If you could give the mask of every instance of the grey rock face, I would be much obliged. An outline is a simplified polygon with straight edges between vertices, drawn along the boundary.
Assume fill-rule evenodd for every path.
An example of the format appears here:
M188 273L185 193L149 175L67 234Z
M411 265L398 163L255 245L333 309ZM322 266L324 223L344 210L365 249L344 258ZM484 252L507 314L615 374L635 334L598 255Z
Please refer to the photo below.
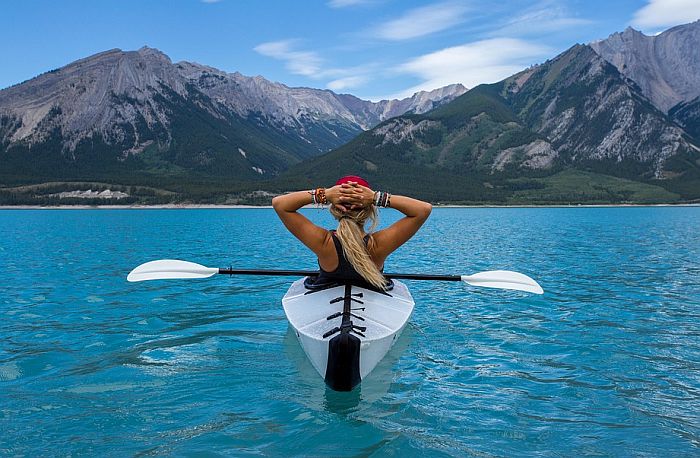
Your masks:
M154 49L143 48L134 52L111 50L72 63L60 69L46 73L29 81L0 91L0 114L18 118L19 127L12 132L8 142L24 141L29 144L41 143L49 128L57 127L61 129L68 144L64 145L69 151L82 139L98 133L114 142L119 142L123 134L118 124L135 124L139 114L149 126L156 124L168 125L167 115L152 102L156 94L162 91L163 84L180 95L185 93L184 82L175 71L167 56ZM114 96L132 99L138 103L124 104L115 103Z
M84 191L76 190L50 194L46 195L46 197L55 197L63 199L65 198L104 199L116 199L118 200L124 198L129 197L129 194L119 191L112 191L108 189L101 191L95 191L91 190Z
M454 84L430 91L421 91L415 94L411 97L400 100L383 100L373 105L371 108L376 115L378 121L383 121L406 113L421 114L429 111L453 100L464 93L468 90L461 84Z
M564 152L573 163L609 160L616 164L626 160L650 164L652 176L661 177L665 160L679 152L688 150L693 147L685 140L683 130L669 120L663 113L651 106L636 86L627 80L588 46L577 45L547 63L510 78L509 95L517 109L527 117L531 128L548 139L561 156Z
M624 32L612 34L606 39L589 44L598 54L611 63L624 75L634 81L641 89L643 94L653 102L656 107L665 112L679 103L689 101L700 96L700 21L672 28L656 36L647 36L640 32L628 27Z
M404 119L397 119L391 121L384 125L379 127L373 131L373 135L378 136L383 138L381 146L391 143L397 145L406 141L416 142L416 135L421 133L429 129L437 127L440 125L438 122L429 120L422 120L416 123L410 120Z
M402 100L384 100L377 102L366 101L347 94L338 95L331 91L300 87L292 88L282 84L269 81L259 76L247 77L237 72L230 74L208 67L184 62L176 65L185 78L204 93L243 116L252 113L263 113L280 123L290 127L297 126L301 120L308 119L345 121L366 131L381 121L409 112L423 113L450 101L466 92L466 88L460 84L451 85L428 92L422 91Z
M538 140L521 146L508 148L501 151L494 160L492 167L492 171L502 171L508 163L514 161L519 155L524 158L519 166L531 169L546 169L551 168L558 156L558 152L553 148L549 142L542 140Z
M694 137L695 140L700 142L700 96L688 102L683 102L672 108L669 112L669 116L678 124L683 127L688 134Z

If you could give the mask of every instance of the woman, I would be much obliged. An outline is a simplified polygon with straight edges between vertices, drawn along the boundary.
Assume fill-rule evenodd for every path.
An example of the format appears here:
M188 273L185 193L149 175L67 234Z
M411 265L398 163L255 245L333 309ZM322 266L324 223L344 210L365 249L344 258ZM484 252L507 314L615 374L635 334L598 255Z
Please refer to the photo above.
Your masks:
M388 283L381 273L387 257L414 235L430 215L432 207L429 203L403 196L390 194L380 191L373 191L365 180L356 176L347 176L338 180L333 187L294 192L275 197L272 201L273 208L289 231L317 255L320 269L316 284L340 281L365 282L377 289L385 289ZM336 231L329 231L314 224L297 211L302 207L311 203L330 204L330 212L339 221ZM385 229L372 233L376 223L378 206L395 208L406 216ZM371 220L370 233L365 233L365 222Z

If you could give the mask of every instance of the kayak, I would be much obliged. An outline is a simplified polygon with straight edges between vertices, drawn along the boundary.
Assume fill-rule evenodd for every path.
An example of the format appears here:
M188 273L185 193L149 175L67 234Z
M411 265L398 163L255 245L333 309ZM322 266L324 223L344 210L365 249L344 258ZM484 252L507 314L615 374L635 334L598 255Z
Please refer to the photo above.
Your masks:
M344 284L335 283L324 287L309 287L304 277L293 283L282 299L285 314L302 348L313 366L331 389L338 391L350 391L374 369L396 342L411 316L415 303L407 287L401 282L394 280L393 287L386 291L380 291L348 283Z
M134 282L150 280L207 278L217 274L232 275L257 275L308 276L294 282L281 301L288 320L303 349L314 367L332 389L339 391L350 391L373 370L395 343L411 315L415 304L407 287L396 279L448 281L465 283L474 286L522 291L543 295L543 289L535 280L521 273L501 270L480 272L467 275L386 274L392 281L392 287L380 292L367 285L334 283L325 285L310 284L307 280L318 276L318 272L308 271L213 268L182 260L163 259L147 262L138 266L128 274L127 281Z

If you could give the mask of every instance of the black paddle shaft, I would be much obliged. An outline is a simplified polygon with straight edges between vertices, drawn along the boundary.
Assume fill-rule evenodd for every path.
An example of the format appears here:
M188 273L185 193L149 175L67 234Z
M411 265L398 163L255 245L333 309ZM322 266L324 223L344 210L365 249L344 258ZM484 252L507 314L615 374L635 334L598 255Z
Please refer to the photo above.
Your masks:
M219 274L232 275L253 275L276 276L314 276L319 274L319 271L307 271L285 270L269 270L247 269L233 269L219 268ZM412 274L394 274L390 273L383 276L394 279L413 280L454 281L461 281L461 276L457 275L434 275Z

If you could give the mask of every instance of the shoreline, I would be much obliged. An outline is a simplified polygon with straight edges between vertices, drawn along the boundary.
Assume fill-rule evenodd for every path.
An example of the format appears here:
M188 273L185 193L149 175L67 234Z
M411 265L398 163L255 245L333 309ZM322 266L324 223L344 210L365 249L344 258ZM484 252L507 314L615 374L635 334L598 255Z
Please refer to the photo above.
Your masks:
M163 204L161 205L66 205L50 206L32 205L0 206L0 210L116 210L149 210L172 209L272 209L272 205L248 205L200 204ZM664 203L660 204L559 204L543 205L529 204L513 205L467 205L445 204L433 204L433 208L437 209L442 208L563 208L589 208L648 207L700 207L700 203ZM312 209L318 207L311 205L307 205L302 208Z

